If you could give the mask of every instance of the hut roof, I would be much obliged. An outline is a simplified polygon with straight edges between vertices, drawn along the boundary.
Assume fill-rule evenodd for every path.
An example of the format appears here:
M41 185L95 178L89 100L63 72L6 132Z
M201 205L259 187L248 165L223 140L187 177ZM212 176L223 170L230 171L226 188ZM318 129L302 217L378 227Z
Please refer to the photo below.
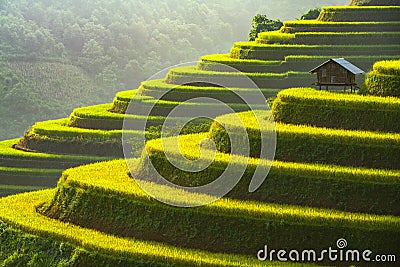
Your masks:
M350 72L354 74L361 74L365 72L359 68L351 63L347 61L343 58L334 58L336 59L331 59L325 62L319 66L311 70L310 73L314 73L315 72L320 68L325 65L333 61L334 62L335 62Z

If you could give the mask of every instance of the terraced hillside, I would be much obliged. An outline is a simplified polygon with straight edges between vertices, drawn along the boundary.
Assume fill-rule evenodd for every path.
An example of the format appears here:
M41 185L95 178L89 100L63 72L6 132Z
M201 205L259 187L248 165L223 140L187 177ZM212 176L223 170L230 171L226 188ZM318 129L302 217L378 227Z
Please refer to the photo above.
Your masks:
M12 240L22 234L9 226L71 244L79 249L72 258L72 251L63 256L74 259L75 264L89 266L114 264L118 265L137 264L160 266L263 266L263 262L256 260L255 255L266 244L272 247L301 250L314 248L317 252L334 245L339 236L345 238L352 248L362 250L369 249L377 254L397 253L396 248L400 240L400 167L398 160L400 153L400 131L389 117L398 118L400 110L400 99L360 96L344 93L323 92L313 89L300 88L281 91L272 108L276 119L277 143L276 157L266 181L253 194L247 191L256 167L266 166L267 162L256 157L260 152L260 132L268 131L266 121L257 122L257 117L268 118L271 112L263 111L238 113L241 121L236 120L233 113L216 118L208 133L184 135L149 141L141 158L127 161L121 160L93 164L68 170L63 174L56 189L8 197L0 201L1 217L7 224L2 227L7 235L6 243L18 247ZM164 177L185 186L197 186L215 180L229 164L237 166L247 164L241 180L226 198L205 206L191 209L172 207L149 197L128 174L144 179L141 184L153 173L152 166ZM199 146L206 137L214 140L218 151L207 169L196 173L183 171L171 165L165 153L179 161L181 153L188 159L194 160L212 155L199 150ZM243 139L238 129L243 122L251 142L250 158L230 153L232 140L240 143ZM153 185L167 199L188 203L200 196L159 185ZM389 116L386 124L357 124L358 117L368 121L374 121L385 112ZM328 125L314 110L328 106L333 119ZM380 109L382 114L364 112ZM347 121L338 121L346 113ZM287 266L278 261L275 266ZM368 266L364 262L356 266ZM325 264L332 264L326 259ZM229 139L227 131L232 134Z
M211 97L227 103L236 111L243 111L248 108L235 93L239 92L251 96L254 89L242 87L249 87L248 81L244 78L249 77L261 90L265 97L274 97L283 88L311 85L316 78L307 71L332 57L343 56L366 71L371 69L373 62L382 59L391 59L398 58L400 54L400 22L398 18L400 8L396 6L374 7L346 6L348 7L324 7L319 20L285 22L283 28L278 32L268 32L260 34L256 42L236 42L229 54L203 56L196 66L172 68L164 79L143 82L138 90L118 93L113 103L76 109L68 119L38 123L19 141L6 141L1 143L4 153L1 154L3 173L0 183L9 191L10 186L20 186L19 177L24 177L26 171L34 173L36 177L53 177L52 183L39 182L41 186L54 186L61 169L78 165L84 163L122 156L121 131L124 117L132 121L148 121L148 126L156 126L161 124L165 115L181 102L196 97ZM131 100L145 108L155 104L154 98L166 91L170 92L163 97L163 101L158 101L149 119L141 113L124 115L128 104ZM68 163L53 164L49 170L45 165L48 156ZM44 163L40 164L29 164L31 157L40 158ZM33 179L31 183L24 181L24 185L39 186ZM79 159L72 163L68 157L75 157L79 154ZM132 129L132 135L144 135L136 130ZM218 85L233 87L232 91ZM363 82L364 77L359 77L359 85ZM193 104L185 104L190 109L194 108ZM247 76L233 71L235 69L242 72ZM17 177L15 180L10 179L11 175ZM31 153L31 151L39 152L44 154Z
M283 89L290 87L308 87L315 79L306 71L329 58L341 55L368 70L376 60L399 58L400 46L398 40L400 21L376 21L380 15L397 17L399 7L326 7L317 21L287 22L281 31L261 34L255 42L235 43L229 55L211 55L202 57L196 66L172 68L164 79L143 82L137 90L117 93L113 103L75 109L69 118L37 123L19 140L11 140L0 143L0 183L3 194L58 185L55 189L11 196L0 200L1 239L0 260L9 265L26 264L47 266L62 263L69 266L235 266L298 266L290 263L258 261L256 255L266 245L276 249L299 250L337 248L337 239L344 238L351 249L374 251L372 256L397 253L400 240L400 130L397 122L400 110L400 99L357 95L346 93L317 91L311 88ZM140 187L154 174L152 166L168 180L184 186L200 186L215 180L229 164L245 167L243 177L227 196L209 205L190 209L169 206L150 197ZM178 105L189 113L206 108L214 111L216 118L207 132L157 139L153 131L132 127L124 132L125 138L132 140L132 146L140 153L142 147L135 147L135 140L143 136L153 139L147 142L145 150L137 159L117 160L78 167L65 171L59 179L62 170L80 165L123 157L122 126L147 121L147 127L161 125L169 113ZM260 158L262 137L271 114L264 103L256 105L260 111L253 113L238 95L254 96L256 91L240 73L232 71L232 67L244 72L260 89L265 98L276 96L272 112L276 121L276 158L264 183L253 194L247 191L257 167L268 169L270 162ZM210 196L193 194L161 185L152 185L155 191L163 191L163 198L189 204L198 198L207 200ZM200 158L212 164L206 169L195 173L180 170L172 165L166 155L178 161L183 159L193 161ZM231 144L243 142L241 121L251 143L249 155L234 154ZM237 121L234 114L225 114L220 103L186 102L196 97L208 97L225 102L242 120ZM210 151L210 147L202 145L204 139L212 140L217 151ZM178 125L188 118L178 115L172 119ZM193 125L209 125L209 120L196 120ZM320 264L337 265L326 258ZM341 21L349 15L358 21ZM149 117L146 113L147 107L154 107ZM131 101L137 112L130 114ZM371 21L370 14L379 14ZM141 179L140 185L132 177ZM364 262L356 265L369 266Z

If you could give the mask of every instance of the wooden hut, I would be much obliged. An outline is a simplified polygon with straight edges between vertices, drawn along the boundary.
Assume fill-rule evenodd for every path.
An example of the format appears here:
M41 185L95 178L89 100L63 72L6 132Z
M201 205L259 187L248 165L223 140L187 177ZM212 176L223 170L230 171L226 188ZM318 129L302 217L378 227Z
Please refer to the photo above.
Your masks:
M351 87L351 91L353 91L353 87L357 86L355 75L364 73L364 71L347 61L343 58L337 58L335 59L331 59L325 62L319 66L311 70L310 73L317 73L318 81L314 84L320 87L320 91L322 86L324 86L328 89L329 86L344 86L345 90L349 86Z

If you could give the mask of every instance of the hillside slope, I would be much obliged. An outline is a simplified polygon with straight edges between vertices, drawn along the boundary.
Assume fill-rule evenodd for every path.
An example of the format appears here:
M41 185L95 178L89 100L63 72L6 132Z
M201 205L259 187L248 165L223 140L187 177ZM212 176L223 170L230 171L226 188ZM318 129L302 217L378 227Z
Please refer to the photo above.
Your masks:
M96 83L82 68L69 64L53 62L12 61L2 63L0 73L2 82L0 89L2 97L0 100L0 140L8 138L17 137L36 121L46 118L58 118L66 116L75 108L79 106L98 103L103 99L110 98L115 92L116 88L108 88L106 84L102 83Z
M317 261L309 254L305 264L299 262L301 256L291 258L294 263L284 263L271 256L272 261L264 262L259 250L266 248L305 251L312 249L320 252L327 248L372 250L372 256L387 255L386 266L396 266L392 258L400 241L400 133L397 120L400 115L400 102L398 98L363 96L348 92L328 92L307 88L316 79L307 71L332 57L344 56L367 70L377 60L399 58L400 48L397 38L400 31L400 21L376 21L381 17L396 17L399 7L369 7L360 13L360 7L325 7L319 20L286 22L281 31L261 34L256 41L235 43L230 54L207 55L201 58L196 66L182 66L169 70L164 78L143 82L138 89L117 93L112 103L75 109L69 118L36 123L21 139L0 142L0 182L4 187L17 186L24 190L58 185L53 189L0 198L0 227L9 236L1 246L13 248L0 250L0 260L10 265L36 263L40 261L66 261L68 266L251 266L310 266ZM202 186L216 180L228 167L242 171L238 182L226 196L214 202L215 197L155 183L159 174L170 182L187 187ZM213 112L216 121L194 120L186 135L159 138L159 126L169 117L177 127L188 120L188 114L200 114L205 109ZM328 266L347 265L370 266L368 261L345 260L333 261L326 257L317 263ZM26 237L26 233L35 235L27 241L37 245L38 250L30 250L25 254L18 253L23 247L12 240ZM264 155L265 143L270 141L276 136L275 161L269 161ZM252 193L255 172L269 170L265 181ZM124 157L123 145L130 158L92 164L67 170L59 177L62 169L88 163ZM271 112L265 103L267 97L276 97L271 111L276 121L271 124ZM221 101L231 108L230 115L220 102L204 102L198 97L208 97ZM150 139L143 148L139 142L143 137ZM353 42L360 36L366 39L361 45ZM178 105L183 113L170 113ZM158 193L156 199L147 195L148 191ZM196 166L196 171L178 167ZM41 251L51 251L47 260ZM235 149L245 147L249 139L248 151ZM67 243L63 254L59 244ZM243 74L233 71L232 67L242 70ZM252 100L246 104L240 96ZM352 14L350 22L344 14ZM201 168L203 162L209 163L206 168ZM259 111L248 111L251 106ZM195 208L184 208L208 203ZM177 207L163 203L175 203Z
M46 0L38 0L33 3L29 0L5 0L0 2L0 61L14 65L23 62L34 65L61 63L83 75L71 81L68 73L57 73L58 67L42 76L40 83L46 88L52 88L56 79L59 84L55 84L51 94L47 90L34 96L30 91L36 91L37 78L28 75L17 80L20 84L15 90L16 97L10 97L0 103L0 140L21 136L34 121L53 119L68 115L72 107L109 101L117 90L137 87L141 81L168 66L192 60L202 54L227 50L233 40L239 39L247 33L250 19L257 13L268 12L272 17L291 18L315 6L316 0L307 0L299 4L292 4L293 9L284 8L290 1L278 1L277 5L271 6L263 1L254 1L225 0L217 2L208 2L193 0L182 2L171 0L167 2L160 0L143 2L138 0L116 1L94 0L89 3L76 1L50 2ZM81 94L83 89L87 89L80 100L76 98L69 99L66 103L71 103L70 107L63 107L65 103L54 100L41 100L48 95L60 94L67 95L74 90L74 94ZM9 79L7 71L0 71L0 80ZM327 3L343 4L346 0L323 0ZM90 78L90 86L79 89L80 82L85 86L86 78ZM19 99L26 103L23 116L19 109L21 105ZM86 98L86 94L92 92L92 98ZM1 65L0 69L8 68ZM0 89L2 97L4 92Z

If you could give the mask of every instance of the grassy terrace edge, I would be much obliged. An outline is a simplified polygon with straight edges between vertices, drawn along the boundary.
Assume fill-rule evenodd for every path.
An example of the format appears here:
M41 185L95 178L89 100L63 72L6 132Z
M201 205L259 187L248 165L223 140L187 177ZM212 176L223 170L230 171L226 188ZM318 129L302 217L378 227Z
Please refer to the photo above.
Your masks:
M125 112L130 113L134 112L135 114L146 115L146 112L151 111L151 116L160 116L167 117L167 116L178 119L183 115L190 114L200 114L206 109L212 111L206 115L210 116L217 116L226 113L226 105L234 112L246 111L250 109L249 106L251 103L247 104L242 101L242 103L228 103L222 104L214 101L194 102L196 101L188 102L171 101L163 100L158 100L150 96L133 96L131 103L134 103L133 108L134 109L130 108ZM265 109L267 108L266 104L253 104L251 108L260 109ZM171 113L175 107L179 106L179 112L172 114Z
M42 186L28 186L10 185L6 185L0 184L0 198L3 197L10 195L13 195L25 192L41 190L45 188Z
M364 55L398 55L400 49L400 45L302 45L280 44L261 44L253 42L236 42L230 52L231 58L246 59L273 60L283 60L286 56L293 55L323 55L331 57L333 56Z
M121 101L117 105L115 101L111 104L103 104L92 106L84 107L75 109L71 114L68 121L67 126L75 127L79 128L101 130L120 130L123 128L123 124L124 120L128 121L146 121L148 126L154 126L161 125L164 121L166 117L160 116L145 116L130 114L123 114L126 110L129 104L129 102L125 101ZM117 110L120 112L113 112L109 110ZM129 97L129 101L132 99ZM177 123L179 120L177 118Z
M279 31L273 31L260 33L255 43L259 43L272 44L270 43L291 44L316 45L350 45L354 43L362 43L365 45L375 45L380 44L391 45L395 45L399 43L400 33L396 32L321 32L317 32L287 33L283 33Z
M110 264L115 264L122 261L121 265L134 263L151 264L157 266L169 266L172 264L180 266L265 266L265 263L260 262L254 257L235 255L215 254L202 251L178 248L167 245L154 242L136 240L127 238L123 238L105 234L97 231L76 226L72 224L62 222L44 217L36 212L36 208L46 202L50 201L55 191L53 190L47 190L38 192L21 194L0 199L0 207L2 211L0 215L0 219L12 227L30 234L69 243L90 253L94 259L102 258L102 263L110 261ZM282 263L270 263L271 266L282 266ZM293 264L286 264L283 266L300 266Z
M286 56L283 61L279 60L259 60L243 59L231 58L229 54L213 54L215 55L202 56L198 63L197 67L201 70L218 71L230 71L222 65L225 65L243 72L259 72L282 73L294 70L308 72L310 69L310 65L316 65L316 67L330 58L327 56ZM382 60L398 59L400 56L348 56L346 59L365 70L369 70L375 61Z
M111 157L81 156L75 155L67 155L44 153L35 152L35 153L25 151L13 148L13 145L17 145L20 139L14 139L10 140L0 141L0 161L1 165L6 167L23 168L36 168L59 169L63 169L100 161L104 161L112 159Z
M400 157L400 133L385 133L365 131L333 129L300 125L296 125L276 123L277 144L274 158L278 160L300 162L312 162L350 166L391 169L400 169L400 164L398 160ZM249 154L253 157L258 157L261 147L261 139L260 132L264 132L267 137L271 133L271 121L268 119L272 117L271 111L258 111L253 113L249 112L237 113L241 120L238 120L235 114L228 114L217 117L210 129L210 136L214 141L218 150L224 152L230 152L230 138L234 139L237 146L242 145L243 147L245 141L239 133L245 126L251 145ZM227 131L231 132L229 137ZM258 123L265 120L265 123Z
M241 103L237 97L233 97L236 93L245 94L250 94L261 91L265 97L271 96L276 94L281 89L257 88L237 88L215 87L210 86L204 87L193 86L183 85L178 85L166 83L164 80L154 80L148 81L142 83L138 91L138 95L147 96L158 96L163 93L168 91L168 93L163 95L162 100L179 101L185 101L190 99L193 97L212 97L219 100L223 101L225 103Z
M39 152L59 154L67 154L116 158L117 157L123 157L122 136L122 130L96 130L72 127L67 126L68 119L56 120L36 123L25 135L18 143L19 147ZM123 132L126 137L135 139L143 137L145 133L143 131L127 130Z
M400 171L391 171L375 169L358 168L328 165L274 161L271 166L269 161L264 159L248 158L237 155L230 155L219 152L215 155L207 150L202 152L202 160L212 163L205 170L194 173L181 170L172 165L166 158L165 153L179 161L181 152L185 158L194 160L200 158L199 144L208 138L208 133L179 136L179 152L176 138L150 140L146 145L147 156L142 155L141 161L137 173L138 177L154 177L153 167L165 178L174 183L184 186L199 186L213 181L223 173L228 165L232 168L244 171L240 181L227 196L234 199L253 200L263 202L330 208L355 212L364 212L380 214L400 214L398 196L400 188ZM262 170L269 170L267 178L257 191L249 194L248 187L254 171L258 168ZM325 188L324 192L320 191L321 185ZM331 194L325 194L327 190ZM384 190L386 194L380 194Z
M50 204L42 207L42 212L47 215L87 227L92 227L110 233L117 233L129 236L150 236L157 241L181 244L189 247L221 252L252 254L257 251L257 246L262 246L266 243L278 245L281 236L285 231L292 237L286 244L291 247L298 247L310 245L311 240L306 241L299 235L308 229L312 233L314 242L323 246L335 241L336 235L346 233L353 237L352 243L357 244L362 247L367 243L374 248L381 246L386 249L399 238L400 224L400 217L352 213L303 207L262 203L251 201L241 201L229 199L222 199L206 206L190 209L172 207L159 202L149 196L140 189L133 179L128 176L126 162L122 160L98 164L94 164L66 171L60 181L57 192ZM183 191L152 184L153 188L163 191L163 197L185 202L193 202L193 194L188 194ZM148 222L156 218L162 218L163 224L153 224ZM220 222L212 228L206 226L211 219ZM387 238L374 241L372 236L379 233ZM204 242L214 235L221 237L212 243ZM124 211L129 210L124 216L115 213L115 209ZM60 204L69 198L71 205ZM253 241L245 244L244 239ZM200 194L200 198L209 198ZM271 229L277 230L272 234ZM109 170L113 172L112 177Z
M399 19L400 13L400 8L397 6L329 6L323 7L318 19L320 21L395 21Z
M168 73L165 82L171 84L189 84L199 86L211 86L209 84L227 87L249 88L254 87L254 84L261 88L273 88L280 89L295 86L299 84L311 84L314 79L314 77L307 72L296 72L292 71L281 73L277 73L233 72L207 71L197 69L194 65L187 67L178 67L170 70Z
M79 139L80 138L84 138L88 140L112 140L121 139L122 134L122 130L108 130L84 129L75 127L71 127L67 126L68 122L68 119L62 119L58 120L54 120L42 122L37 122L30 130L27 135L35 135L44 136L57 139L61 139L66 138L66 139L73 138ZM137 135L143 135L143 133L139 131L130 130L125 132L133 137Z
M299 20L295 21L286 21L280 31L287 33L306 32L366 32L398 32L400 29L400 22L396 21L388 22L326 22L315 20Z
M273 104L272 110L275 121L285 123L310 125L314 126L354 130L364 130L388 132L400 132L400 126L397 122L400 115L400 99L393 97L364 96L345 93L331 92L316 90L312 88L294 88L281 91L277 97Z

